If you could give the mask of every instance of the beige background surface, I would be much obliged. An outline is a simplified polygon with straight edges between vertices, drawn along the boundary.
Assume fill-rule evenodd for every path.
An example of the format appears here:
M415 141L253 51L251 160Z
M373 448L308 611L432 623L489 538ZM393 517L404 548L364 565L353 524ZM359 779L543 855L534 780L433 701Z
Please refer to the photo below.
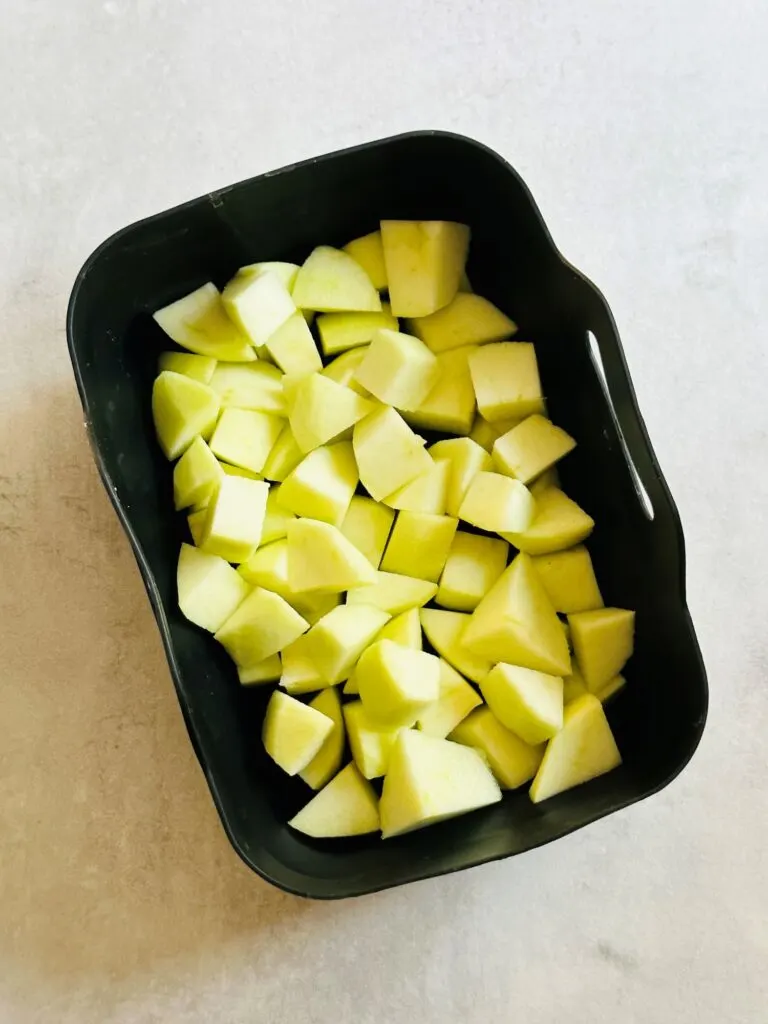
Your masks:
M766 707L767 454L765 306L768 264L768 97L762 61L768 18L764 0L584 0L469 0L376 3L351 0L195 3L191 0L0 0L0 1020L3 1024L119 1022L468 1022L700 1024L763 1021L768 1005ZM502 151L526 176L564 253L600 283L615 310L644 414L687 528L690 602L711 676L713 708L702 748L687 772L662 795L533 855L359 901L321 906L281 895L244 869L224 838L185 733L154 624L134 563L91 462L65 348L63 312L74 275L95 244L127 222L237 179L322 151L412 127L444 127L472 134Z

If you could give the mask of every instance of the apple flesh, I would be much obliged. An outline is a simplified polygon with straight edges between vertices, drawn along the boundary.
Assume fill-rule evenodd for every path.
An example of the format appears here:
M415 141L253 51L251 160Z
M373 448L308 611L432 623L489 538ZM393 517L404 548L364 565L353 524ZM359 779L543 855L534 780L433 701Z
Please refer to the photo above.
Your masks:
M436 583L442 573L458 524L455 518L424 513L401 511L397 517L381 563L382 571L412 576Z
M433 598L437 590L437 584L409 576L379 570L370 584L358 587L347 595L347 604L369 604L382 609L394 616L415 607L421 607Z
M545 411L534 345L527 342L499 342L478 347L469 357L469 365L479 411L484 418L490 422L512 417L524 417Z
M410 410L405 417L413 427L461 435L469 434L474 421L476 405L468 359L473 347L466 346L437 355L438 374L436 382L426 396L415 409Z
M514 665L498 663L479 686L488 705L502 724L531 746L535 746L552 737L559 731L563 723L563 678Z
M204 440L199 435L192 443L175 465L173 475L174 507L179 510L192 506L205 507L221 481L222 469L216 458Z
M478 473L492 470L493 464L490 455L479 445L468 437L447 439L433 444L428 452L435 461L447 460L450 464L450 470L446 508L447 514L458 518L461 505L472 481Z
M378 292L363 268L346 252L326 246L320 246L313 251L299 270L293 290L293 299L300 308L323 312L346 311L377 312L381 310L381 302Z
M483 530L502 533L506 531L523 532L529 527L533 520L536 506L535 501L527 487L519 481L497 473L482 471L474 476L462 501L459 511L459 518Z
M489 660L477 654L463 644L463 635L470 621L470 615L461 613L432 608L422 608L420 614L421 626L429 642L439 655L455 668L459 672L476 683L480 683L491 669L492 665Z
M578 545L568 550L534 557L532 561L551 603L558 613L570 614L602 608L604 603L598 585L589 553L583 545Z
M383 406L376 409L355 425L353 432L353 445L361 482L372 498L381 501L432 467L432 460L424 447L424 439L415 434L395 409Z
M339 526L343 524L358 481L357 468L351 443L342 442L325 446L321 446L311 451L285 479L277 491L281 507L293 513Z
M328 717L333 723L333 727L317 754L299 774L303 781L314 790L321 790L339 770L343 757L345 736L344 723L340 699L337 691L333 686L318 693L308 705Z
M219 555L228 561L239 563L247 560L259 544L266 510L268 486L265 482L238 476L223 474L217 488L206 509L206 516L203 524L201 545L210 553Z
M544 754L544 745L530 746L500 723L489 707L482 707L474 711L457 726L449 736L451 740L479 750L486 758L497 781L502 789L515 790L534 777Z
M364 708L372 720L386 726L392 727L413 725L423 710L439 697L440 661L433 655L407 648L388 640L380 640L368 647L362 655L356 669L357 684Z
M189 621L211 632L217 631L249 594L251 588L223 558L204 552L188 544L182 544L177 567L177 591L180 610Z
M399 726L392 727L383 725L369 716L361 700L344 704L343 711L347 734L353 759L361 774L367 779L374 779L383 776L387 769L391 751L400 730Z
M424 221L384 220L380 225L385 267L392 312L399 317L424 317L447 305L453 300L457 292L466 261L470 232L466 225L444 221Z
M423 644L421 627L418 608L414 607L392 618L381 630L378 635L378 639L388 639L415 650L422 650Z
M447 609L459 611L473 611L506 568L509 546L505 540L459 531L455 534L440 580L436 599L436 603Z
M214 455L233 466L260 474L283 428L283 421L275 415L250 409L232 408L225 408L222 412L210 440L210 448Z
M244 408L284 416L285 410L281 370L262 360L252 364L242 365L226 363L218 363L210 381L210 386L220 397L222 408Z
M305 319L300 311L295 311L268 338L265 347L275 363L283 372L292 374L316 372L322 369L322 361L316 347L314 339Z
M309 628L309 624L279 595L263 588L256 587L216 632L214 638L223 645L238 666L251 666L288 646Z
M469 685L463 677L444 660L440 660L440 687L438 699L423 711L417 721L418 728L429 735L443 739L469 714L483 702L473 687Z
M280 655L276 653L248 667L237 667L238 679L243 686L257 685L279 681L282 669Z
M388 285L381 234L378 230L353 240L344 246L343 250L362 266L375 288L379 291L387 289Z
M284 480L304 458L304 454L297 444L289 424L285 423L267 458L262 471L267 480L279 482Z
M264 747L269 756L289 775L295 775L305 769L317 754L333 728L333 721L319 711L276 689L272 695L268 704L263 725L262 736Z
M198 436L208 439L213 431L219 412L219 398L208 386L185 375L166 370L160 373L155 380L152 393L152 413L159 443L168 460L174 460L181 456Z
M498 470L527 484L539 476L572 450L576 443L572 437L545 417L537 413L526 418L496 440L493 446L493 458Z
M356 373L355 380L380 401L402 411L417 409L433 388L439 377L440 369L436 358L419 339L395 330L380 329L376 332Z
M447 460L434 461L431 468L386 498L386 504L401 511L426 513L440 516L445 515L451 466Z
M243 362L255 360L257 355L250 342L227 315L219 291L212 283L208 282L193 292L158 310L153 314L153 318L171 339L190 352L220 360Z
M334 685L347 678L363 652L372 642L391 616L379 608L365 605L339 605L314 625L306 635L306 648L322 678L329 684Z
M382 303L381 312L357 313L324 313L317 317L317 328L323 353L327 357L370 344L377 332L381 329L398 330L398 319L391 314L391 309L387 303Z
M158 361L158 371L169 370L190 377L204 384L209 384L217 364L217 359L210 357L180 352L168 351L161 354Z
M617 608L602 608L594 610L570 614L568 620L575 655L587 686L590 692L597 693L619 674L633 652L635 615L633 611Z
M337 593L377 582L377 574L365 556L335 527L323 522L299 518L288 524L287 529L289 581L293 592L309 593L314 592Z
M393 510L366 496L353 495L340 529L344 536L369 559L375 569L379 567L394 520L395 514Z
M289 421L294 438L300 450L306 453L329 441L360 420L373 410L373 404L350 389L338 384L323 374L313 373L298 380L287 398L289 409Z
M297 831L315 838L334 838L367 834L378 830L380 826L377 797L369 783L361 777L354 764L349 764L340 772L300 811L289 821L289 825Z
M513 336L517 330L517 325L490 302L479 295L469 292L459 292L450 304L428 316L410 321L410 329L435 353L445 352L463 346L498 342Z
M584 541L594 529L594 520L559 488L550 487L536 494L535 516L529 526L523 531L503 531L502 536L522 552L532 555L548 554L569 548Z

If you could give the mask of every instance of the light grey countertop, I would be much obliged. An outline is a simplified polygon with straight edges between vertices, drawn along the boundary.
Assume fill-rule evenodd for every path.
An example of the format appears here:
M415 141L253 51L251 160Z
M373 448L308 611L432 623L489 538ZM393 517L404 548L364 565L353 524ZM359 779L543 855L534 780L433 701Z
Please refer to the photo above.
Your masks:
M768 1014L768 657L768 338L768 80L763 69L768 13L764 0L583 0L427 0L197 3L192 0L0 0L0 428L0 1020L5 1024L319 1022L458 1024L518 1021L528 1024L756 1024ZM688 770L662 794L531 855L356 901L320 905L283 895L247 871L228 845L187 738L155 626L132 555L92 465L65 346L64 309L76 271L97 242L132 220L264 170L356 142L421 126L472 134L510 158L531 186L561 250L603 288L616 315L642 411L686 528L690 604L710 676L712 709L704 741Z

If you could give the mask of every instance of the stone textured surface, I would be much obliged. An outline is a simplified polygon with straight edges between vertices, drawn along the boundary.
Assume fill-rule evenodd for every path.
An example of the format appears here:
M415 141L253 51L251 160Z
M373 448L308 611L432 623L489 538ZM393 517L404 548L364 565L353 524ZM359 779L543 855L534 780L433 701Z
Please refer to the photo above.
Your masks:
M766 1018L768 941L766 614L768 473L768 355L764 319L768 279L768 90L762 62L768 15L764 0L583 0L427 0L197 3L192 0L0 0L0 196L0 786L0 1018L3 1024L169 1022L452 1022L748 1024ZM690 602L712 681L711 721L699 753L685 774L660 796L533 855L355 902L318 905L281 895L250 874L229 849L189 746L142 584L90 459L64 344L64 308L75 273L91 249L115 228L184 199L298 158L412 127L442 127L473 134L506 154L530 182L561 249L605 289L619 323L642 408L687 529Z

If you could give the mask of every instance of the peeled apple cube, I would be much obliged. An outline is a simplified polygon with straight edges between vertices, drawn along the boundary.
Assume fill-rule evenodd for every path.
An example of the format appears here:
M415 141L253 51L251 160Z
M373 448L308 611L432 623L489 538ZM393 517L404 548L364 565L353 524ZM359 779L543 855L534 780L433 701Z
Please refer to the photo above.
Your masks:
M542 761L530 789L530 798L534 803L538 803L608 772L621 765L621 756L600 702L593 694L584 694L565 707L562 729L548 744Z
M209 282L197 290L155 312L152 317L164 331L180 346L195 354L236 362L245 362L256 359L256 354L251 344L227 315L217 288Z
M563 430L555 425L548 419L538 414L533 414L525 419L508 432L497 439L493 447L493 458L496 465L501 471L525 483L532 481L575 447L576 441Z
M244 562L237 569L238 573L250 584L262 587L279 594L290 602L293 595L288 582L288 548L286 539L282 538L271 543L261 546Z
M470 232L466 225L445 221L424 221L386 220L381 222L381 235L390 301L393 314L399 317L424 317L447 305L453 300L458 290L466 261Z
M392 727L413 725L423 710L439 697L440 661L433 655L407 648L388 640L380 640L368 647L360 658L356 670L356 676L361 700L367 713L373 721Z
M458 531L454 537L440 581L435 602L445 608L460 611L472 611L500 576L506 567L509 546L504 540Z
M486 531L502 533L506 531L522 532L530 526L533 520L536 507L535 500L528 489L520 481L492 472L480 472L473 477L459 510L459 518Z
M381 629L390 619L390 614L374 606L358 605L339 605L316 623L306 635L306 648L319 673L328 684L335 685L348 677L362 653L373 641Z
M295 593L291 595L289 602L312 626L333 608L341 603L341 593Z
M553 606L558 613L569 614L602 608L604 603L598 585L589 553L584 546L579 545L564 551L538 556L532 559L535 568Z
M368 585L358 587L347 595L347 604L368 604L382 609L394 616L415 607L421 607L433 598L437 590L435 583L412 577L383 571L375 573L375 580Z
M469 438L462 437L449 439L437 442L430 447L429 453L435 461L447 460L451 466L448 489L446 510L449 515L458 517L461 505L471 482L479 472L490 471L493 465L491 457L484 449Z
M474 749L413 730L401 730L391 754L388 771L384 782L380 806L382 834L385 839L499 802L501 798L501 791L483 757Z
M174 506L177 510L200 504L207 504L213 492L217 488L222 474L222 470L216 458L204 440L198 436L175 465L173 474Z
M237 667L238 678L242 686L258 685L275 682L279 679L282 671L280 655L276 653L248 667Z
M568 497L559 488L551 487L537 493L535 515L530 525L523 531L503 531L502 536L522 552L532 555L542 555L566 549L578 544L587 538L594 527L594 520L577 504Z
M619 674L633 652L635 615L633 611L617 608L602 608L569 615L568 620L575 655L587 686L590 692L597 693Z
M234 466L249 470L254 473L261 473L269 455L281 432L284 421L271 414L248 409L228 408L223 410L210 440L210 450L220 459Z
M387 497L386 504L395 509L403 511L427 513L441 516L445 514L450 476L450 463L446 460L437 460L430 469Z
M278 482L283 481L304 458L304 454L297 444L289 424L285 423L265 463L262 471L264 476L269 480Z
M319 521L308 519L297 519L287 525L289 579L292 590L297 593L310 592L336 593L376 582L377 574L365 556L346 539L337 528Z
M552 488L560 488L560 480L556 465L546 470L531 483L529 487L535 498Z
M200 355L170 351L161 353L158 362L158 371L169 370L190 377L204 384L209 383L216 367L218 361L214 358Z
M303 634L282 649L281 653L282 669L279 684L287 692L292 695L311 693L326 688L330 685L321 676L316 666L306 643L307 634Z
M415 434L398 413L392 408L381 406L355 424L353 432L353 445L361 482L373 499L380 501L431 468L432 460L424 447L424 439Z
M469 437L491 454L496 440L523 420L517 417L496 421L492 424L485 420L481 415L477 414L470 432Z
M159 443L168 460L174 460L184 453L198 435L206 439L210 437L219 413L219 398L208 386L185 375L165 370L155 380L152 393L152 413Z
M205 519L207 512L207 506L195 511L191 512L187 518L189 529L195 546L200 547L202 542L202 537Z
M382 243L381 232L377 230L364 236L355 239L345 245L342 249L362 266L375 288L380 291L386 289L388 285Z
M502 725L489 707L482 707L474 711L457 726L450 735L451 740L479 750L486 758L497 781L502 789L515 790L534 777L542 759L545 749L543 745L531 746Z
M260 542L261 546L286 537L288 522L295 518L294 514L281 506L279 502L279 489L271 488L267 498L265 515Z
M272 273L264 273L254 276L237 276L227 284L222 294L223 305L229 315L255 347L265 346L270 338L296 311L296 305L290 293L278 276Z
M463 642L463 634L470 621L470 616L463 613L430 608L421 608L420 619L423 630L429 642L439 655L455 668L459 672L476 683L480 683L493 666L489 660L478 655L466 647Z
M315 838L334 838L367 834L378 830L380 826L377 797L369 783L361 777L354 764L350 763L340 772L300 811L287 823L295 830Z
M227 475L243 477L254 480L259 480L263 479L262 474L249 469L227 463L219 460L219 465L222 472Z
M366 496L353 495L340 529L343 535L368 558L375 569L379 567L394 520L395 514L393 510Z
M223 363L218 364L211 378L210 387L220 396L222 408L241 408L282 415L285 411L281 371L268 363L260 361L248 365Z
M320 790L338 772L343 758L345 734L344 723L340 699L336 688L332 687L321 691L308 705L325 715L333 722L333 727L319 751L308 765L299 773L302 780L314 790Z
M337 383L349 388L363 397L370 397L369 392L356 381L355 377L357 370L365 357L367 346L362 346L342 353L334 359L321 371L323 375L328 377Z
M382 571L412 576L432 582L437 582L443 570L458 524L455 518L445 516L403 511L398 514L381 563Z
M265 273L275 274L287 290L291 292L300 268L297 264L280 261L266 261L245 265L237 270L236 278L253 278Z
M314 249L299 271L292 293L294 302L301 308L324 312L345 311L369 311L376 312L381 310L381 301L377 290L361 265L345 252L328 246L321 246Z
M305 319L300 311L296 311L277 328L267 341L265 347L277 366L285 373L311 373L322 369L322 361L316 347L314 339Z
M333 728L333 721L317 710L276 689L272 695L268 704L263 724L262 737L266 753L289 775L295 775L305 769L319 751Z
M597 692L596 695L603 705L622 689L626 684L626 680L624 676L619 674Z
M379 778L386 773L391 751L400 730L399 726L391 727L382 725L371 718L367 713L361 701L357 700L344 705L343 712L349 744L354 762L362 775L367 779Z
M331 356L354 348L369 345L380 328L398 331L398 319L393 316L388 303L382 303L381 311L365 313L327 313L319 315L316 322L322 350L325 356Z
M564 704L567 704L576 698L588 692L587 687L575 658L573 658L571 674L563 678L563 694Z
M300 380L296 385L289 399L289 423L298 446L305 454L332 439L370 413L374 405L350 389L336 383L323 374L313 373Z
M435 353L445 352L462 346L498 342L515 334L518 326L489 301L476 294L468 292L459 292L450 304L430 315L410 322L410 329Z
M341 442L326 446L321 446L311 451L285 479L278 491L280 505L293 513L339 526L343 523L358 482L357 468L351 442Z
M471 430L475 414L475 396L468 361L472 347L463 347L437 355L438 373L437 381L418 407L408 412L406 418L411 425L420 428L467 436Z
M288 646L308 629L308 624L280 595L256 586L215 634L215 639L223 645L238 666L251 666Z
M418 608L414 607L392 618L381 630L378 635L378 639L388 639L415 650L422 650L423 645L421 627Z
M479 411L485 419L491 422L510 417L522 417L544 412L544 403L541 388L537 361L533 344L526 342L501 342L478 347L469 357L469 365Z
M412 410L418 408L437 382L440 370L436 358L418 338L392 330L381 329L376 332L356 373L356 380L379 400L400 410Z
M242 562L248 559L260 542L263 523L265 515L268 486L265 482L242 477L223 474L218 487L208 505L203 525L201 546L213 554L217 554L231 562Z
M481 691L488 705L502 724L531 746L535 746L552 737L559 731L563 723L563 678L514 665L498 663L480 684Z
M445 661L440 660L440 690L438 699L422 712L417 722L418 728L429 735L444 739L465 717L482 703L481 698L462 676Z
M203 552L189 544L182 544L177 567L177 585L179 608L187 619L204 629L214 633L229 617L250 592L250 587L223 558Z

